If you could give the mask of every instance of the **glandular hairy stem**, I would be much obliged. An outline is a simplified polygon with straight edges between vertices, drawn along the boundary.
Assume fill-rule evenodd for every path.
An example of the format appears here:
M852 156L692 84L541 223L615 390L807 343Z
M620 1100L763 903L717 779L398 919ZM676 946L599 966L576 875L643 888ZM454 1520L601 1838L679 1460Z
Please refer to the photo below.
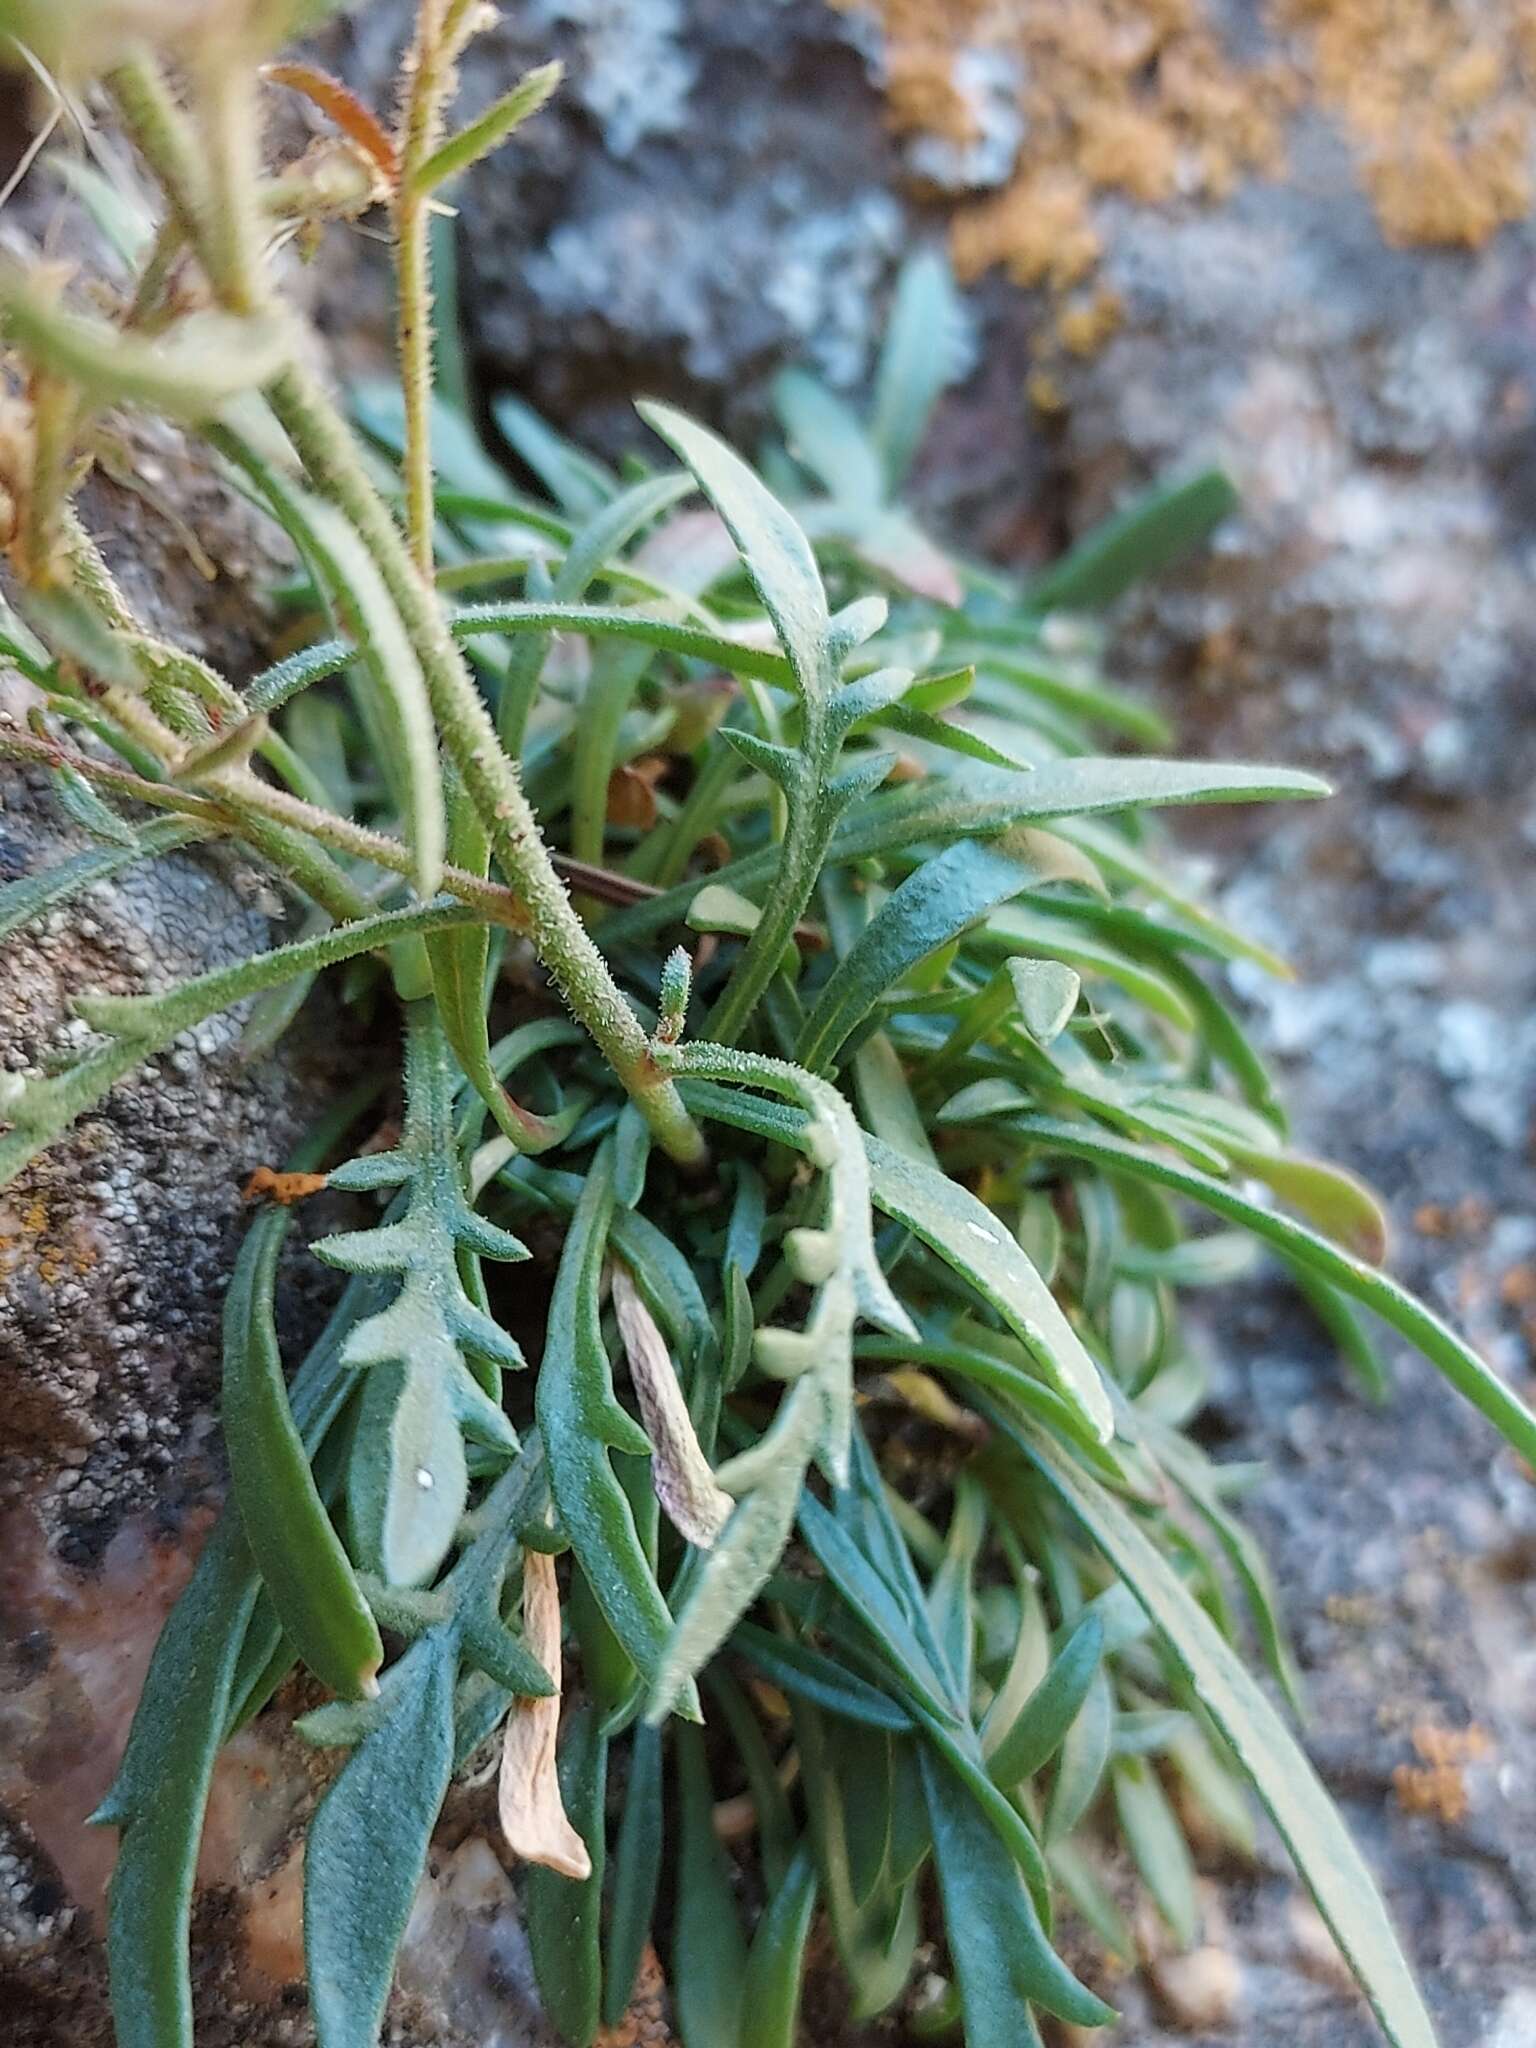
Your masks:
M491 839L495 856L526 913L528 935L571 1009L599 1046L664 1149L682 1164L704 1158L704 1140L674 1087L654 1066L645 1032L578 916L552 863L520 780L448 629L431 582L371 480L346 422L304 360L297 331L291 361L267 386L266 396L318 492L339 506L373 556L421 667L436 721ZM260 182L253 121L248 100L226 131L229 146L208 161L204 202L185 117L152 67L140 64L116 74L113 86L133 133L194 234L198 252L223 305L243 311L267 301L266 281L251 242L242 234L210 230L210 216L251 204ZM426 2L450 71L466 10ZM214 94L215 103L252 92L248 72ZM425 478L430 495L430 445ZM430 356L429 324L423 343Z
M646 1034L565 892L520 782L442 613L433 587L370 478L346 422L305 361L297 332L289 366L267 384L266 395L317 492L339 507L373 557L422 669L434 716L513 891L525 910L528 935L576 1018L587 1028L665 1151L687 1166L705 1157L705 1143L672 1084L654 1065ZM197 246L221 304L241 311L269 303L262 264L244 235L211 231L208 220L250 206L261 179L249 102L225 130L230 146L208 159L206 204L197 207L197 185L185 201L198 212ZM186 122L154 74L134 75L126 93L138 116L134 129L162 178L186 173ZM466 10L453 5L445 22L438 0L425 0L435 48L450 73ZM246 72L213 94L215 104L253 91ZM430 495L430 445L425 480ZM430 327L423 340L430 359ZM244 183L244 200L232 191Z
M494 725L453 640L430 583L420 576L389 510L374 489L344 422L311 372L296 360L268 388L268 399L313 480L349 516L380 569L420 663L436 719L475 806L485 822L497 860L526 907L532 943L577 1018L588 1029L662 1145L679 1163L694 1164L704 1157L703 1139L673 1086L655 1069L647 1037L576 911L550 859L514 765L499 744Z
M407 538L419 572L430 580L434 569L433 549L434 509L431 433L432 361L432 306L428 199L415 188L415 173L440 139L444 105L453 74L452 50L445 40L445 0L419 0L415 38L407 68L408 89L398 144L400 179L393 206L397 295L398 351L401 371L405 426L403 460Z

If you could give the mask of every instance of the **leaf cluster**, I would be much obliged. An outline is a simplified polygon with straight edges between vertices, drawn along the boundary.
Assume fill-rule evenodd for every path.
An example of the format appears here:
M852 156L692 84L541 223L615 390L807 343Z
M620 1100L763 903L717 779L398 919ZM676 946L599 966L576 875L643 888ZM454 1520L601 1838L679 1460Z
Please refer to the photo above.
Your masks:
M1127 1962L1133 1943L1103 1873L1118 1838L1179 1942L1199 1931L1188 1813L1250 1854L1257 1795L1397 2048L1425 2048L1431 2028L1368 1874L1292 1732L1300 1689L1269 1571L1234 1502L1248 1478L1195 1442L1206 1372L1181 1323L1183 1298L1279 1258L1371 1393L1384 1389L1373 1323L1412 1342L1530 1459L1536 1421L1456 1334L1385 1275L1382 1212L1353 1176L1295 1149L1268 1073L1220 988L1230 962L1284 967L1183 883L1152 814L1172 805L1322 796L1302 771L1164 759L1162 720L1099 674L1097 611L1207 533L1232 502L1221 476L1182 478L1136 502L1034 582L969 563L926 534L900 495L924 424L955 362L960 313L943 266L920 257L900 283L868 417L798 372L776 388L782 439L755 470L701 424L651 403L647 452L614 470L505 399L506 468L476 438L446 334L436 396L420 383L419 330L402 334L403 391L362 389L345 421L305 382L288 312L247 286L252 193L193 178L184 144L251 80L194 68L185 107L151 63L115 52L114 93L166 193L165 217L127 234L141 268L130 304L86 313L37 273L0 279L6 334L43 407L15 488L17 594L0 650L34 692L32 727L0 730L0 752L49 773L90 849L0 890L3 935L113 874L210 836L234 839L287 892L292 933L267 952L169 990L79 1000L96 1042L10 1086L0 1177L20 1175L134 1068L231 1008L250 1056L275 1042L322 974L359 1049L401 1044L398 1131L329 1174L379 1213L312 1249L351 1277L328 1332L288 1378L272 1316L286 1211L251 1224L227 1294L224 1413L232 1501L157 1649L118 1782L98 1817L123 1831L111 1903L114 2004L122 2048L188 2048L190 1884L214 1756L297 1665L335 1695L301 1729L349 1754L312 1818L305 1865L310 1996L322 2048L376 2041L398 1947L448 1784L506 1716L555 1685L514 1621L527 1553L557 1554L572 1651L557 1788L591 1869L527 1873L527 1926L546 2006L573 2048L622 2016L649 1940L667 1957L684 2048L792 2048L808 1945L823 1922L861 2017L898 2007L981 2048L1039 2041L1039 2014L1091 2028L1113 2014L1057 1952L1063 1903ZM186 418L293 545L288 656L234 680L144 633L68 506L88 421L126 403ZM279 66L368 158L418 312L426 195L534 112L553 81L541 72L452 138L441 117L474 10L428 0L394 133L303 66ZM550 1247L537 1363L508 1334L533 1247ZM714 1825L725 1797L752 1817L733 1873ZM941 1963L912 1988L920 1941L937 1933ZM309 1171L340 1147L338 1127L292 1162Z

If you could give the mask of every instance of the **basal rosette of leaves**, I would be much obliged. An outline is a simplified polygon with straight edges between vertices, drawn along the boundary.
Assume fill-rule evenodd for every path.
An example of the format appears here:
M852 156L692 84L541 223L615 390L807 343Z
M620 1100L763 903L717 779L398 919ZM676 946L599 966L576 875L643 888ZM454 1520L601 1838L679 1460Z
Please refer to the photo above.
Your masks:
M91 1045L9 1083L0 1172L12 1179L128 1074L216 1012L235 1011L250 1052L272 1044L328 971L362 1041L402 1048L383 1102L348 1101L289 1165L377 1203L375 1218L312 1249L350 1277L325 1335L289 1373L272 1316L287 1209L255 1216L228 1286L223 1401L232 1498L157 1649L115 1787L96 1819L121 1830L109 1935L121 2048L185 2048L194 2039L187 1946L195 1855L216 1752L301 1667L326 1699L299 1724L335 1765L307 1836L305 1917L310 2001L322 2048L371 2048L447 1788L506 1724L500 1803L546 2008L573 2048L621 2017L654 1938L685 2048L792 2048L808 1945L824 1925L859 2019L905 2004L913 2027L987 2048L1039 2041L1038 2014L1094 2027L1114 2014L1057 1952L1063 1902L1107 1952L1134 1955L1103 1861L1118 1840L1178 1941L1198 1934L1188 1810L1245 1852L1264 1807L1397 2048L1432 2043L1430 2022L1369 1876L1293 1732L1298 1686L1266 1564L1232 1504L1250 1474L1213 1464L1189 1434L1205 1385L1178 1318L1185 1291L1237 1282L1266 1253L1288 1268L1369 1394L1383 1390L1372 1321L1415 1344L1530 1459L1536 1420L1453 1332L1385 1275L1382 1214L1350 1174L1295 1151L1264 1066L1219 991L1228 961L1276 962L1179 882L1153 815L1167 805L1321 797L1306 773L1165 759L1162 721L1096 674L1092 614L1213 528L1232 494L1214 473L1154 493L1023 586L951 556L901 506L913 450L956 361L953 290L931 258L905 271L867 414L797 374L776 390L783 436L757 470L680 412L643 404L648 453L616 472L508 399L498 459L474 435L450 332L430 355L428 220L433 192L533 113L555 80L540 72L453 136L444 117L475 8L427 0L391 128L303 63L257 76L215 37L173 86L144 11L105 82L166 199L158 221L76 175L135 274L115 306L13 263L0 276L18 420L5 452L12 590L0 651L31 687L29 724L0 726L0 755L46 770L91 848L0 890L0 933L23 927L98 879L201 839L232 839L286 890L291 936L264 955L162 992L79 1000ZM98 419L128 405L181 418L292 542L291 654L257 677L225 677L145 631L70 510ZM276 244L376 206L398 250L402 380L338 407L317 380L271 259ZM339 125L333 151L263 171L259 108L271 90L303 90ZM505 1328L532 1246L556 1242L536 1357ZM912 1987L920 1940L943 1959Z

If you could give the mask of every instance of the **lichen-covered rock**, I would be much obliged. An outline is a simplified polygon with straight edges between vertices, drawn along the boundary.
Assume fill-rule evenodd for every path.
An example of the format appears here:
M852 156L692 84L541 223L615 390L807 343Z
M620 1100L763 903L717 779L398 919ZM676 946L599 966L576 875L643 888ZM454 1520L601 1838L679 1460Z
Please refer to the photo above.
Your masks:
M765 375L789 353L857 382L896 250L961 206L974 262L983 228L1029 293L989 278L972 296L983 329L975 374L944 406L918 480L932 511L967 543L1019 564L1039 560L1157 474L1216 458L1233 469L1245 504L1212 553L1136 599L1114 623L1110 668L1161 693L1186 750L1320 765L1341 787L1333 805L1202 816L1184 829L1232 912L1296 961L1295 983L1240 977L1240 994L1282 1068L1302 1140L1365 1171L1387 1194L1399 1224L1393 1259L1518 1383L1530 1378L1536 1316L1531 1127L1536 1101L1536 964L1528 880L1536 823L1530 459L1536 433L1536 235L1518 217L1503 144L1528 117L1508 104L1510 9L1272 9L1287 39L1268 48L1246 4L1147 11L1139 71L1133 11L1045 5L981 17L968 5L586 7L520 9L516 44L486 45L476 96L556 44L573 62L568 95L462 194L469 342L488 384L515 387L581 434L615 432L632 391L671 391L732 424L760 413ZM1313 1693L1312 1747L1383 1878L1449 2040L1485 2048L1525 2038L1536 1979L1531 1561L1536 1545L1530 1480L1426 1368L1399 1363L1400 1398L1383 1413L1360 1404L1298 1306L1279 1289L1216 1321L1213 1438L1270 1467L1249 1508L1270 1543ZM1226 2048L1356 2048L1375 2036L1271 1850L1258 1880L1227 1872L1241 2016L1200 2036ZM798 265L807 239L860 288L861 320L808 334L831 290ZM1183 2038L1135 1983L1116 1989L1138 2048ZM401 17L379 7L352 55L375 78ZM783 139L805 189L794 209L773 204L772 154ZM612 93L621 44L649 98L637 120ZM809 320L783 321L775 279L800 274ZM1437 1765L1432 1757L1483 1729L1488 1752ZM1426 35L1448 59L1431 78L1410 70ZM1006 187L1032 175L1034 204L1009 212Z
M739 392L749 420L765 375L784 360L811 361L844 386L868 369L882 321L883 292L909 232L867 59L868 25L808 0L636 0L528 0L473 44L463 67L465 109L485 103L521 70L558 54L568 61L567 87L512 145L471 173L458 193L468 342L489 376L601 442L636 436L630 399L642 391L721 412ZM329 52L374 102L386 101L410 10L388 0L346 24Z

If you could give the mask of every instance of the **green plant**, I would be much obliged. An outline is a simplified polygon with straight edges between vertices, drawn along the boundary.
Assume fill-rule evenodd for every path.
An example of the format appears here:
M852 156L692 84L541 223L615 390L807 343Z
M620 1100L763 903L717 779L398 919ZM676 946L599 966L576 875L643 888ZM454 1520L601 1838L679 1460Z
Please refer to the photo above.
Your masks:
M1277 1252L1373 1389L1381 1380L1357 1307L1415 1343L1530 1458L1536 1421L1455 1335L1382 1273L1383 1219L1358 1182L1292 1150L1267 1074L1205 970L1264 953L1167 877L1142 811L1169 804L1323 795L1310 775L1092 752L1098 733L1160 745L1160 722L1093 674L1086 613L1210 528L1231 496L1210 474L1154 495L1023 589L941 552L897 503L955 321L947 277L922 259L904 277L868 427L802 376L783 382L774 493L711 433L664 405L641 411L685 468L613 473L510 404L499 424L549 496L518 492L447 397L462 384L444 336L432 395L430 195L541 103L548 72L445 141L456 59L480 15L466 0L423 0L395 133L303 64L274 71L340 119L335 149L263 173L256 60L314 8L209 9L172 89L134 11L96 10L92 56L166 198L159 223L114 218L140 269L116 315L80 312L46 270L0 270L0 309L15 366L2 442L16 600L0 650L34 687L30 728L0 727L0 756L45 768L97 848L0 892L6 932L107 873L205 837L235 839L287 886L299 935L263 955L155 995L80 999L95 1045L10 1087L0 1173L13 1178L126 1074L212 1012L244 1004L249 1047L269 1046L325 969L359 1011L392 985L404 1034L402 1135L329 1175L384 1206L377 1222L314 1248L351 1276L327 1331L285 1386L271 1310L286 1209L257 1215L230 1283L224 1347L232 1501L158 1647L104 1822L123 1831L110 1903L113 1997L121 2048L186 2048L192 2029L186 1949L195 1851L216 1750L301 1663L333 1694L300 1728L345 1756L312 1821L306 1867L308 1977L322 2048L371 2045L433 1826L451 1775L508 1720L501 1806L510 1841L547 1862L526 1883L527 1921L547 2006L573 2044L623 2013L650 1930L666 1943L686 2048L790 2048L809 1930L823 1914L860 2016L903 1999L930 1906L952 1979L913 2020L988 2048L1038 2040L1037 2010L1090 2026L1113 2017L1051 1945L1060 1893L1124 1956L1131 1945L1097 1870L1095 1818L1107 1808L1175 1935L1194 1935L1192 1872L1164 1776L1243 1847L1246 1779L1270 1812L1393 2043L1424 2048L1431 2028L1362 1861L1245 1656L1248 1633L1283 1691L1297 1687L1264 1560L1229 1505L1235 1482L1185 1432L1205 1389L1178 1329L1178 1297ZM326 635L239 687L141 626L69 507L97 414L130 403L185 419L294 545L294 609ZM379 203L390 212L398 259L402 392L359 392L351 423L323 388L265 254L274 223L314 224ZM526 1257L518 1232L543 1215L565 1227L531 1403L484 1264ZM727 1770L753 1804L748 1941L710 1819ZM552 1777L561 1682L550 1556L560 1555L582 1695ZM537 963L518 1021L492 1039L511 945ZM323 1165L360 1113L351 1103L292 1165ZM605 1785L619 1742L628 1764L610 1852ZM671 1934L657 1926L662 1860L676 1872ZM43 11L0 13L41 38ZM1191 1232L1188 1204L1231 1227Z

